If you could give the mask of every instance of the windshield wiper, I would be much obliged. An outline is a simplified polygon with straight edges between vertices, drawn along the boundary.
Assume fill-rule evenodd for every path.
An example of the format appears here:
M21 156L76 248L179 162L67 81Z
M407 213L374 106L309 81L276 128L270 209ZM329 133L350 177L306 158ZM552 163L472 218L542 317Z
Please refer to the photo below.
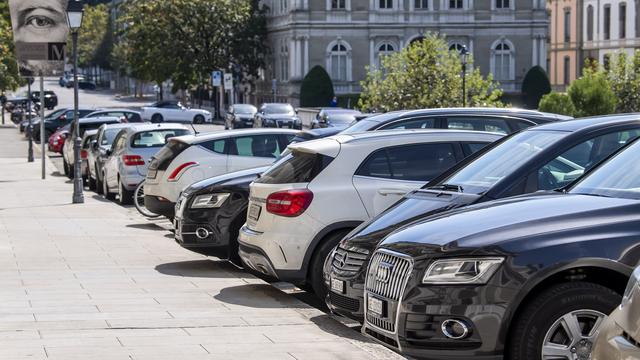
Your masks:
M442 185L437 185L430 188L433 189L438 189L447 191L451 191L460 192L460 193L464 192L464 188L463 187L459 185L449 184L440 184Z

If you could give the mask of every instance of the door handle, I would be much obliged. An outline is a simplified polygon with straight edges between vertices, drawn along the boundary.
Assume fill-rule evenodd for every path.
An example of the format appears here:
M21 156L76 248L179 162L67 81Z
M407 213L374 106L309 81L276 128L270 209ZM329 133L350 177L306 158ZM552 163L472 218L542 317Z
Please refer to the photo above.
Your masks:
M400 189L389 188L385 189L379 189L378 192L379 194L384 196L393 195L397 195L402 196L408 193L408 191L403 189Z

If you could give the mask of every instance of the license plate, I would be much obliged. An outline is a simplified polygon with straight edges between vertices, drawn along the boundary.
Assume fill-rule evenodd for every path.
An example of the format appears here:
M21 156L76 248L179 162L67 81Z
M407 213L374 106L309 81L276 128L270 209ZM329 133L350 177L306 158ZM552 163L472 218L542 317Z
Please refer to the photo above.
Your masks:
M259 205L255 204L251 204L248 214L248 218L254 221L258 221L259 218L261 213L261 208Z
M157 170L153 170L149 169L147 174L147 178L151 179L155 179L157 175Z
M385 301L376 298L371 296L367 296L367 310L372 313L380 317L384 317L385 303Z
M343 294L345 290L345 282L337 279L331 279L331 290L338 293Z

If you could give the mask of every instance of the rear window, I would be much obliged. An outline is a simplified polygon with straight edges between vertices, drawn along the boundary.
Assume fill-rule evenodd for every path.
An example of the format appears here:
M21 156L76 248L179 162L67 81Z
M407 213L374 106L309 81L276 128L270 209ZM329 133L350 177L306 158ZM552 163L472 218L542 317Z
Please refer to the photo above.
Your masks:
M102 125L107 124L116 124L119 122L115 121L105 121L105 122L80 124L80 135L84 137L84 133L88 130L95 130L101 127Z
M310 182L333 161L332 157L319 154L312 154L295 151L284 157L262 175L255 183L273 184L306 183Z
M190 131L183 129L168 129L164 130L157 130L142 132L138 133L134 135L131 141L131 148L142 148L161 147L165 145L169 139L178 136L187 135Z
M166 170L172 161L174 159L181 153L185 150L191 146L180 141L169 141L165 146L160 149L157 154L153 156L153 160L150 164L149 169L162 170L160 171Z

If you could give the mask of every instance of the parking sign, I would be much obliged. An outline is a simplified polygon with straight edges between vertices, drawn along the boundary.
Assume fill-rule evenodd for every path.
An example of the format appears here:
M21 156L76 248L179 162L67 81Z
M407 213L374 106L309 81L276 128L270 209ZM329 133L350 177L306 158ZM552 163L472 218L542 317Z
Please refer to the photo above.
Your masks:
M224 76L224 84L225 90L232 90L233 86L233 78L232 74L228 73L225 73Z
M222 73L219 71L213 71L211 76L212 78L212 86L215 87L220 87L222 82Z

